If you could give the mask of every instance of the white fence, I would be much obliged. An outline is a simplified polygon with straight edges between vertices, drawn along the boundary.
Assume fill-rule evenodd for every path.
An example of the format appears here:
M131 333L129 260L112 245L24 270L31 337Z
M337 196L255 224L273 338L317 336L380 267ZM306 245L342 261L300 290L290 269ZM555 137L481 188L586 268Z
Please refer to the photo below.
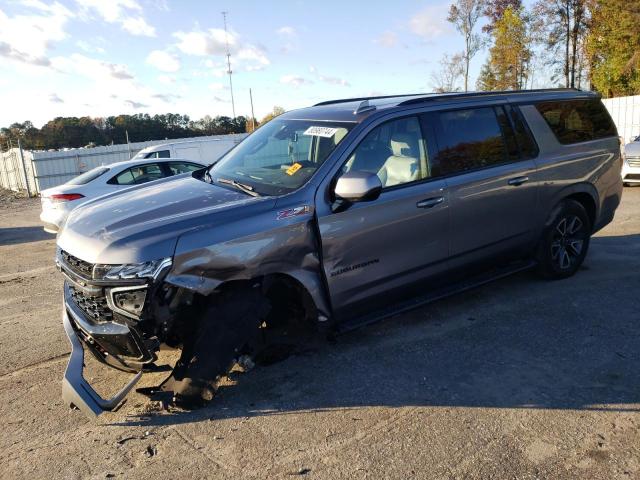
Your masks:
M617 128L619 134L627 144L631 139L640 135L640 95L634 96L620 97L608 99L603 99L603 102L610 114Z
M180 139L162 140L89 148L72 149L64 151L45 152L21 150L17 148L11 148L8 152L0 153L0 187L16 191L25 190L32 196L48 188L62 184L72 178L97 166L128 160L142 149L152 145L171 143L185 141L206 140L228 143L228 149L240 142L247 134L235 134L231 135L207 136Z

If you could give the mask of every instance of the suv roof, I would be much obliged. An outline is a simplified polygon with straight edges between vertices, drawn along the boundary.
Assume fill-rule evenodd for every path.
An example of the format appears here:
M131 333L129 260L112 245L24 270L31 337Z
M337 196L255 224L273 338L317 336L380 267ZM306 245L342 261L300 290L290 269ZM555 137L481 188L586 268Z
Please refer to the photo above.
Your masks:
M569 88L555 88L514 91L460 92L436 93L425 93L362 97L331 100L318 103L310 107L295 110L285 113L283 118L325 121L337 121L359 123L375 112L404 106L424 104L435 102L473 101L479 98L485 98L489 100L501 100L505 99L515 102L520 102L580 98L599 98L597 93Z

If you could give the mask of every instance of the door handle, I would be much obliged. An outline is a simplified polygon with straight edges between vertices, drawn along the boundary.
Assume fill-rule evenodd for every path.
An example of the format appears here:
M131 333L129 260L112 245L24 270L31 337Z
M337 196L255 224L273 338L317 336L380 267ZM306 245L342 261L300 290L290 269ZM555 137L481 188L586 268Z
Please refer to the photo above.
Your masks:
M420 201L416 204L417 208L431 208L443 202L444 202L444 197L440 196L441 197L435 197L427 199Z
M527 176L519 176L521 177L516 177L509 180L508 179L508 184L512 186L519 186L529 181L529 177Z

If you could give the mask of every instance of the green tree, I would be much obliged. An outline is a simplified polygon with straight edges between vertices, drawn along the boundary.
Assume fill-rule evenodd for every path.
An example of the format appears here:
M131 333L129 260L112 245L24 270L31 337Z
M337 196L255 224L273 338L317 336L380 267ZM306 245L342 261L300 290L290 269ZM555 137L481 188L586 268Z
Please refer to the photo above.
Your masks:
M476 87L481 90L517 90L525 88L529 72L529 63L531 59L530 40L526 18L523 9L515 9L509 6L503 12L502 17L495 22L492 34L494 41L493 45L490 49L489 56L480 73Z
M522 0L486 0L486 1L483 13L487 17L488 21L483 27L482 30L487 33L491 33L495 27L496 23L502 18L506 9L510 7L515 11L519 11L522 6Z
M639 1L617 0L592 0L590 4L591 18L586 44L586 48L590 67L590 79L593 87L607 97L632 95L640 94L640 5Z

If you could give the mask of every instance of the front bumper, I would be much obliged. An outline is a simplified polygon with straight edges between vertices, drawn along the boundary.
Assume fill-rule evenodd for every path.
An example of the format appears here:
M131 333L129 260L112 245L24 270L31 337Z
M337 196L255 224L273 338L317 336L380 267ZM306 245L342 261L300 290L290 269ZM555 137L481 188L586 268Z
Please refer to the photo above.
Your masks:
M76 407L91 418L95 418L103 412L115 410L143 375L141 370L115 396L109 399L103 399L89 384L83 376L84 358L84 345L78 337L69 317L70 314L65 306L63 310L63 325L70 342L72 351L64 375L62 385L62 397L65 402ZM81 320L76 317L76 321Z
M63 325L72 347L71 355L63 379L62 395L65 402L74 405L90 417L94 418L104 411L111 411L117 408L141 377L143 367L156 359L154 353L147 348L141 334L125 324L112 321L96 321L87 316L74 300L68 278L64 286L63 311ZM85 349L90 351L99 361L112 367L136 374L128 384L111 399L104 399L88 384L83 375Z

